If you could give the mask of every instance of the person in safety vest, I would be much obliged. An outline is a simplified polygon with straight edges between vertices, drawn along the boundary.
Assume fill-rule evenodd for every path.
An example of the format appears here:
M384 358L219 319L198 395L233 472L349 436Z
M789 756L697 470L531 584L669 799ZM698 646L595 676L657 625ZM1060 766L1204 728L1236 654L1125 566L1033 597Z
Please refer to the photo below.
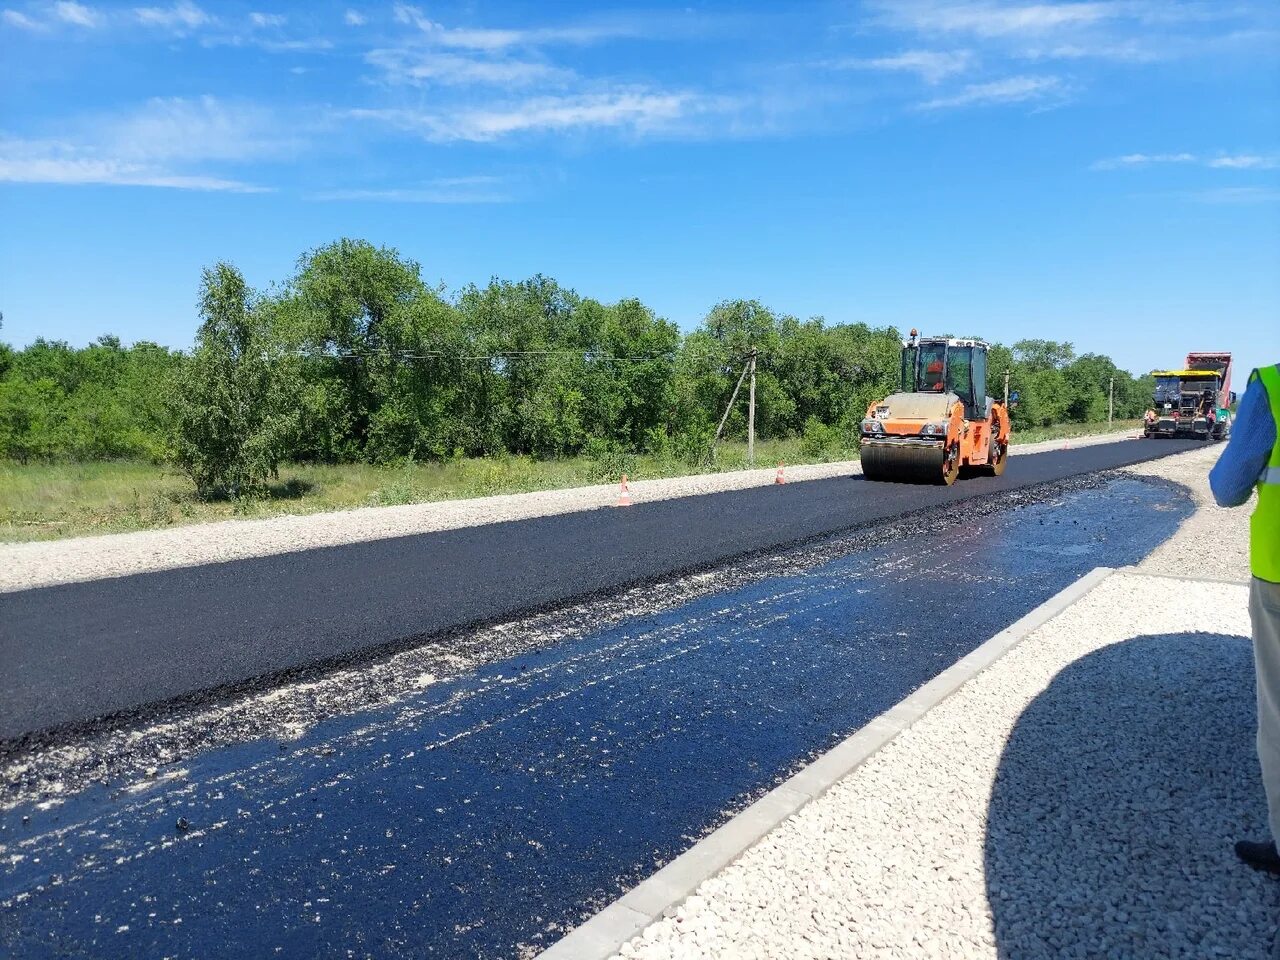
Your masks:
M1248 865L1280 875L1280 858L1275 841L1280 838L1280 364L1254 370L1237 411L1229 443L1211 471L1209 481L1216 502L1223 507L1243 505L1257 489L1257 503L1251 518L1251 578L1250 609L1255 659L1258 719L1257 746L1268 805L1271 839L1259 841L1241 840L1235 846L1236 853Z

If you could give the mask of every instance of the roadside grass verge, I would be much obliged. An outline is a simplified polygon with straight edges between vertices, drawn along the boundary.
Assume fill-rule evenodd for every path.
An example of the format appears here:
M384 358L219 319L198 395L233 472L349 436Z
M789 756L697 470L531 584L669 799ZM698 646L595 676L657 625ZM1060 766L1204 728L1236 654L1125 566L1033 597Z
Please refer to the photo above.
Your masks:
M199 502L187 477L171 467L135 462L103 462L28 464L0 461L0 541L21 542L113 533L230 519L321 512L359 507L396 505L564 488L616 481L622 472L637 480L746 469L746 443L728 441L719 445L712 464L692 465L671 457L614 453L595 459L584 456L547 460L519 456L462 459L445 463L414 463L390 466L301 464L284 467L265 497L214 503ZM857 459L857 450L841 442L814 443L813 437L757 441L756 462L758 467ZM1026 443L1106 432L1106 423L1065 425L1014 434L1014 443ZM1136 428L1136 420L1113 424L1116 433Z

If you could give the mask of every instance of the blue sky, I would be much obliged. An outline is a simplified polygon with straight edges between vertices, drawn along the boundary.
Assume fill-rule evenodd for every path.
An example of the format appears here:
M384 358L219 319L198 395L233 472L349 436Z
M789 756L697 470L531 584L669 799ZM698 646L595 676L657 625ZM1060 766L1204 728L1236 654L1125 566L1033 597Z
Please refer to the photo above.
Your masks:
M988 336L1064 338L1137 371L1178 363L1186 349L1232 349L1244 366L1280 359L1280 6L1270 2L1113 0L1049 3L931 0L767 4L425 3L97 3L0 0L0 307L4 340L21 345L40 335L84 343L103 333L188 347L200 267L227 258L260 287L287 278L302 251L345 235L394 246L448 288L542 272L601 300L637 296L688 330L721 298L754 297L791 314Z

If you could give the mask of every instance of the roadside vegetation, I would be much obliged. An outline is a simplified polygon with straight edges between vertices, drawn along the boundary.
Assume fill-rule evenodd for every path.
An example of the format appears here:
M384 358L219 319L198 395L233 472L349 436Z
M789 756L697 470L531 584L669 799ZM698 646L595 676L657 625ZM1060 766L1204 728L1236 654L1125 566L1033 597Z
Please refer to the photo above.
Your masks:
M186 475L174 466L126 461L28 463L0 462L0 541L20 542L131 531L229 519L310 513L371 506L386 506L563 488L617 481L599 462L582 455L546 460L510 455L435 463L371 464L292 464L281 467L279 478L254 497L200 501ZM758 466L856 460L857 449L846 443L817 448L800 438L757 442ZM1140 420L1035 427L1013 435L1014 444L1140 429ZM688 475L705 471L674 459L640 453L623 460L629 478L637 480ZM729 471L747 468L746 443L731 441L718 445L710 471Z
M0 523L7 540L124 529L218 517L414 501L616 480L621 473L654 477L739 467L745 463L746 401L741 394L725 422L725 442L713 445L714 433L750 350L758 350L756 425L759 463L854 457L856 427L870 401L896 389L900 329L791 317L748 299L721 302L687 335L635 298L606 305L543 277L467 287L451 296L423 282L418 264L362 241L342 240L303 255L293 276L267 290L252 290L233 266L219 262L203 272L197 300L200 325L189 353L105 336L85 348L42 339L19 350L0 344ZM1071 344L1029 339L990 350L988 392L999 395L1006 370L1020 401L1012 413L1016 435L1106 420L1108 382L1114 377L1117 419L1139 417L1152 388L1099 354L1076 356Z

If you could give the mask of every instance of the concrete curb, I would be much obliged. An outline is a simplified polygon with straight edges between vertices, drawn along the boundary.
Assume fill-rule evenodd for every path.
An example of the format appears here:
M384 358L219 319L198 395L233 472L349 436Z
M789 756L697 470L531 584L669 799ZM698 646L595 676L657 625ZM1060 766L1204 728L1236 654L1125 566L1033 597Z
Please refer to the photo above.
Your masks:
M968 681L997 661L1033 631L1086 595L1117 570L1100 566L1037 607L951 666L885 713L876 718L750 806L600 912L591 917L539 955L542 960L606 960L651 923L667 915L695 891L702 882L716 874L799 809L820 796Z

